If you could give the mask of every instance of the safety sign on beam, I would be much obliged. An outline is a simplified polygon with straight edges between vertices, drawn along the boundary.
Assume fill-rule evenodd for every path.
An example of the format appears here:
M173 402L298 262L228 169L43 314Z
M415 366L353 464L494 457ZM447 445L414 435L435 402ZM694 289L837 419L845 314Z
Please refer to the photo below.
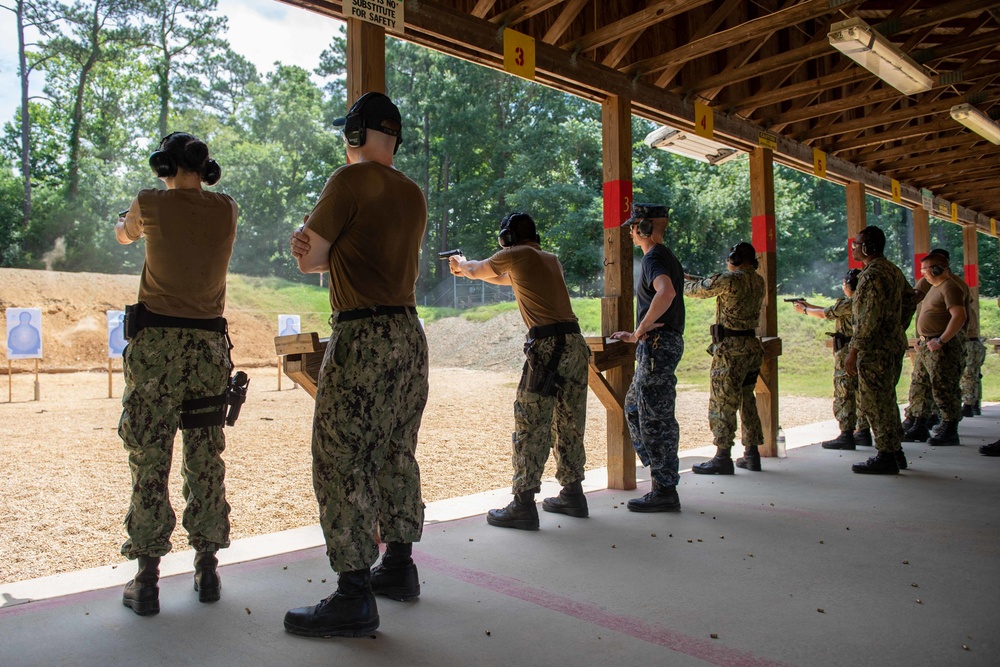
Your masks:
M404 33L404 0L349 0L345 5L345 12L347 17L357 19L380 26L390 31L398 33Z

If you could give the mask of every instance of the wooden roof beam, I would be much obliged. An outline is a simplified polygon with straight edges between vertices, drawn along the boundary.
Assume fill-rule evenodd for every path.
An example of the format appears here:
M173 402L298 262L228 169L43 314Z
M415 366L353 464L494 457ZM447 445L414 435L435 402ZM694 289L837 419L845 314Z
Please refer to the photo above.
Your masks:
M501 26L510 27L515 25L536 15L545 11L550 8L563 3L566 0L525 0L502 12L491 18L490 22Z
M691 37L692 41L701 39L713 33L725 20L745 0L726 0L699 28ZM683 68L685 63L677 63L669 66L662 71L653 85L663 88L667 86Z
M784 125L833 113L838 113L851 109L882 102L897 101L904 96L891 87L886 86L881 89L844 99L813 105L768 118L761 118L762 122L770 121L774 125ZM933 76L933 89L947 88L959 82L966 83L1000 75L1000 61L970 68L966 71L958 70Z
M949 148L963 147L970 148L974 145L985 140L972 133L960 132L959 133L930 140L921 141L911 145L910 144L888 148L880 148L851 156L850 160L856 164L877 163L915 154Z
M542 39L544 43L551 45L555 44L564 34L587 4L590 0L569 0L560 14L546 32Z
M825 149L831 154L837 154L847 150L865 147L899 140L903 140L943 131L954 128L955 121L948 116L926 123L905 127L897 130L872 134L850 139L840 139Z
M880 173L890 174L904 171L916 167L952 162L959 160L968 160L973 157L986 157L1000 155L1000 149L990 150L986 149L976 152L975 156L971 155L968 149L955 149L955 150L940 152L891 162L883 169L875 169Z
M623 70L628 73L643 75L653 73L679 63L683 63L772 33L777 30L838 11L839 8L831 8L829 0L805 0L800 3L703 38L689 42L685 45L651 58L634 63ZM858 4L861 0L851 0L845 8Z
M573 53L590 51L620 39L629 34L640 31L697 7L708 3L713 0L661 0L646 8L638 11L620 20L601 27L594 31L559 47Z
M827 40L824 39L815 43L746 65L725 74L704 78L693 91L685 91L674 88L670 92L698 92L718 86L727 86L737 82L753 78L793 65L817 58L833 51ZM940 23L954 16L986 8L994 4L996 0L959 0L945 5L941 5L921 14L901 17L897 23L898 32L905 32ZM875 24L877 28L882 24Z
M722 71L729 71L746 64L771 38L776 31L771 31L754 39L746 44L734 57L727 58L727 62ZM722 85L714 88L708 89L700 92L699 96L705 101L711 102L724 88ZM787 0L779 11L789 8L795 0Z
M914 168L901 173L897 177L898 181L905 179L909 182L922 182L945 177L948 184L962 181L962 176L969 176L973 174L988 174L1000 166L1000 156L995 155L991 157L973 160L966 160L959 164L949 166L932 165L924 168Z
M493 8L496 3L496 0L478 0L476 4L470 13L477 18L483 19Z
M984 94L966 94L950 97L945 99L917 105L885 113L868 115L825 127L811 129L798 135L799 140L806 141L839 135L849 132L874 128L905 120L911 120L924 116L937 114L947 111L956 104L968 103L972 104L985 103L992 103L1000 101L1000 90L994 90Z

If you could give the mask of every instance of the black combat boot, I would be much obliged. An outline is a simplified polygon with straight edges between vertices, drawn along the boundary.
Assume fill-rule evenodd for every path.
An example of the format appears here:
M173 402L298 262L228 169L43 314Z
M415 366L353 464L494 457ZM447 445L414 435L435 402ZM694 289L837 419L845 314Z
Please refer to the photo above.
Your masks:
M744 455L735 461L735 466L750 471L761 471L761 457L760 457L758 446L744 447Z
M675 486L664 486L653 479L651 491L642 497L629 500L627 504L627 509L634 512L650 513L655 512L677 512L681 510L681 506Z
M963 404L962 406L961 413L963 417L968 417L970 418L976 416L975 410L975 406L971 404Z
M842 450L856 450L856 443L854 438L854 434L848 431L842 431L837 438L822 442L821 447L825 449Z
M981 416L982 412L981 407L981 401L977 401L974 406L974 412L976 416Z
M399 601L407 601L415 599L420 596L420 586L417 568L412 559L412 543L389 542L381 562L371 570L371 584L374 594L381 595Z
M873 441L871 429L857 430L853 435L855 446L866 446L870 447L873 446Z
M123 605L129 607L138 615L143 616L157 614L160 610L158 597L159 557L138 556L138 571L134 579L126 584L123 593Z
M852 469L853 472L863 474L899 474L899 469L894 452L883 452L879 451L874 457L869 458L866 462L853 464Z
M928 419L918 417L914 419L914 425L905 432L902 438L902 442L925 442L930 436L930 432L928 429Z
M195 556L194 563L194 590L198 592L199 601L204 603L218 601L221 597L221 581L217 570L218 562L215 552L204 552L198 551Z
M487 515L487 521L491 526L506 527L524 530L539 530L539 518L534 499L535 491L517 493L513 499L505 508L490 510Z
M916 419L913 415L909 415L902 421L901 426L903 433L909 430L915 425Z
M589 511L586 497L583 491L581 482L577 481L563 487L558 496L543 499L542 509L547 512L559 513L578 518L585 518L589 516Z
M956 446L960 445L959 435L957 430L958 422L952 421L944 420L935 428L933 432L927 440L928 444L934 446Z
M705 462L698 464L692 466L692 471L696 474L711 474L730 475L734 474L734 466L729 449L717 448L717 452L713 458Z
M995 457L1000 456L1000 439L998 441L985 445L979 447L979 453L984 456Z
M369 568L345 572L339 574L337 591L314 606L291 609L285 615L284 626L288 633L311 637L358 637L371 634L379 627L379 617L375 598L371 584L371 573Z
M903 451L901 447L900 449L894 452L895 459L899 470L904 470L908 468L908 465L905 453Z

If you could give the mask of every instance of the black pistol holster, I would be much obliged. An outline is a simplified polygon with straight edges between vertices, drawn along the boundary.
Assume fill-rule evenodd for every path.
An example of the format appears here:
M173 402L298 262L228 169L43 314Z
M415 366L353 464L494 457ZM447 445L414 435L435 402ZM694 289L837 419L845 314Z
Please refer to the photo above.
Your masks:
M757 335L754 330L739 330L729 329L721 324L712 324L710 328L711 339L713 344L719 344L725 339L731 337L749 337Z
M536 339L528 339L524 346L526 372L525 379L526 390L547 397L554 397L562 380L557 371L562 356L565 350L565 340L564 335L554 348L548 364L543 365L537 354L532 349Z
M834 353L838 352L843 349L849 346L852 338L841 333L828 333L826 334L833 339L833 349Z
M229 379L226 390L221 395L183 400L180 409L180 426L182 430L215 426L233 426L238 418L242 406L246 398L249 382L246 372L239 371ZM228 324L225 318L221 317L207 319L185 318L161 315L148 310L143 302L125 306L124 337L130 341L145 327L184 328L215 332L224 334L227 344L227 355L232 367L231 352L233 345L228 333Z

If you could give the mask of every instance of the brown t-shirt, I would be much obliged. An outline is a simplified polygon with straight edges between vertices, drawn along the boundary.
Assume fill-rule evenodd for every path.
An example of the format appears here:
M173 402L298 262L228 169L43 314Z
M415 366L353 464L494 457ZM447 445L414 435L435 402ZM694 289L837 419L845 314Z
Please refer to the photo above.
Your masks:
M140 191L125 217L124 230L130 239L146 238L145 260L141 276L138 299L152 312L173 317L208 319L222 316L225 308L226 278L235 238L237 214L237 204L229 195L193 188L168 190L148 189Z
M966 307L967 296L960 281L950 277L939 285L931 287L926 296L921 303L920 313L917 322L917 331L918 335L930 337L938 336L944 332L951 318L950 308L957 306Z
M560 322L576 322L577 318L573 312L561 265L556 255L541 250L537 243L526 242L499 251L488 260L491 269L498 275L508 274L521 315L528 328Z
M330 303L335 312L375 306L416 306L415 287L419 272L419 253L427 221L426 203L420 188L400 171L377 162L364 162L340 167L328 180L306 223L308 228L332 244L330 255Z

